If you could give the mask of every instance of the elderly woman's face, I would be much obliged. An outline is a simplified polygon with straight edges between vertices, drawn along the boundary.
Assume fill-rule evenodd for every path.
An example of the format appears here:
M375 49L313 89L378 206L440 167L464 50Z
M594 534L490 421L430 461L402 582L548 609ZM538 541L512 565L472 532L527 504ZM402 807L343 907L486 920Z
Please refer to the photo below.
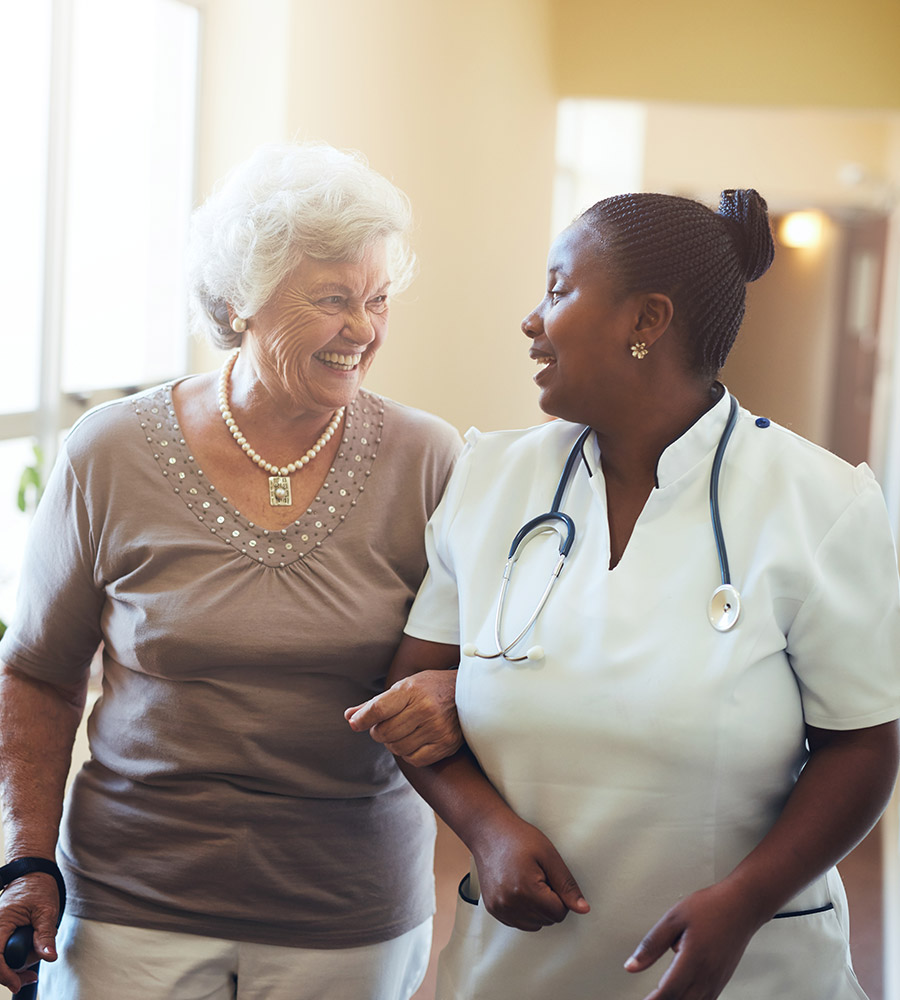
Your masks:
M287 396L293 406L308 410L330 411L353 400L387 332L389 280L385 244L380 242L369 247L359 262L324 262L304 257L276 292L272 299L249 320L243 344L251 349L259 379L275 398Z

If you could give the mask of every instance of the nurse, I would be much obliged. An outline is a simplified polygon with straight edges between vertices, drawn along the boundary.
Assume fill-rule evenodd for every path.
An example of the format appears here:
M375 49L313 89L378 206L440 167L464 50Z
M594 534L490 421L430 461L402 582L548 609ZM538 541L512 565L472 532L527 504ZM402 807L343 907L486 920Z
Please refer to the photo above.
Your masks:
M880 490L867 466L855 468L776 424L741 409L723 457L718 495L731 575L741 594L741 616L728 632L712 627L707 605L721 578L709 512L709 476L733 403L718 377L743 318L746 284L765 273L774 255L765 201L751 190L723 192L717 212L683 198L643 193L606 198L585 212L551 246L546 295L524 321L543 411L560 419L526 430L468 435L468 445L426 533L429 565L389 679L400 685L349 716L403 756L406 737L386 717L404 677L425 669L459 669L456 699L465 742L455 754L428 767L402 765L410 781L471 849L474 866L462 882L453 937L440 963L438 1000L553 997L559 1000L760 1000L855 1000L864 996L851 968L845 895L834 866L873 826L888 801L897 771L900 704L900 609L896 555ZM584 428L589 428L560 505L576 525L575 543L541 614L516 647L493 659L498 595L510 541L523 523L548 510L567 456ZM520 552L504 602L501 645L508 644L528 621L558 560L559 538L541 533Z

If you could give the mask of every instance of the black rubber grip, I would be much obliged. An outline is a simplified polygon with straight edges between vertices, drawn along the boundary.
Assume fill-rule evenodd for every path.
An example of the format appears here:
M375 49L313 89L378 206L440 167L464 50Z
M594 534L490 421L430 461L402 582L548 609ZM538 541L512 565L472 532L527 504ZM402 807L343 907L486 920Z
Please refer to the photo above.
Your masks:
M11 970L18 971L25 967L33 946L33 928L30 926L18 927L10 936L4 950L4 961Z

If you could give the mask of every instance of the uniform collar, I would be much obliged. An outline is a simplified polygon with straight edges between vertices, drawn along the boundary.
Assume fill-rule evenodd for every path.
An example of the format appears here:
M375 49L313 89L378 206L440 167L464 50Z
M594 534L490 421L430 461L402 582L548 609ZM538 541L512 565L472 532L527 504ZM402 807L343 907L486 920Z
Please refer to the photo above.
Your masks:
M704 460L716 449L728 419L731 395L723 385L720 398L691 425L667 446L658 458L655 474L656 488L663 489L674 483ZM582 451L592 484L601 492L605 490L602 473L598 480L593 474L601 470L601 454L596 435L592 434Z
M728 419L730 403L730 395L723 385L721 398L663 450L657 462L656 475L657 488L664 489L689 472L712 453L717 446Z

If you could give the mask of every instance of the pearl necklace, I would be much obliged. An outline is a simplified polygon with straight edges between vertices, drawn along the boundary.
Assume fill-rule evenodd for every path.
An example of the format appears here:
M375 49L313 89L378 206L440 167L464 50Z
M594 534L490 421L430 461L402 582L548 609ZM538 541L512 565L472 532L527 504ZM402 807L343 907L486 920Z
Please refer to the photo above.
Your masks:
M322 435L310 449L300 458L284 466L278 466L266 461L250 446L235 420L229 406L228 391L231 373L241 349L237 348L223 366L220 375L218 389L218 405L225 424L235 441L254 463L269 474L269 501L271 506L288 506L292 505L290 475L313 461L325 445L330 441L340 424L346 407L341 406L336 412Z

